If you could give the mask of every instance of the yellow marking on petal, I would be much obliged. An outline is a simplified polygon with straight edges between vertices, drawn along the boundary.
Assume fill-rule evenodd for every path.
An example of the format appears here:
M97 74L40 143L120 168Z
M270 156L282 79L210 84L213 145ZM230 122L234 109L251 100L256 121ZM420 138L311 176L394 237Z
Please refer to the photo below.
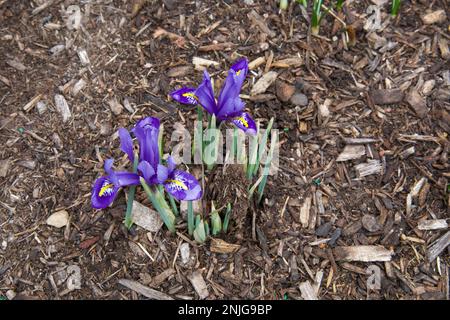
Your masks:
M99 196L103 196L106 192L112 189L114 185L112 184L104 184L106 185L102 186L101 190L100 188Z
M239 76L242 70L238 70L236 73L237 76Z
M248 123L244 117L239 117L234 120L236 120L240 122L245 128L248 128L249 127Z
M186 184L179 180L170 179L166 181L169 183L171 183L175 184L175 185L180 187L184 190L188 190L188 186L187 188Z
M198 99L193 92L185 92L187 93L183 93L182 96L187 98L191 97L189 98L194 98L195 100L199 100Z

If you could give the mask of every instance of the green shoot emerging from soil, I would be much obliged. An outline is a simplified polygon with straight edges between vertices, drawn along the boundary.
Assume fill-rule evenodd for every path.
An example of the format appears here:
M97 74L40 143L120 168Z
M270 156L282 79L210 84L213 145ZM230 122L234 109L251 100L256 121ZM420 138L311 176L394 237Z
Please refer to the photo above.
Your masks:
M392 0L391 15L392 17L396 17L398 14L401 2L401 0Z
M313 8L311 20L311 31L313 35L319 35L320 23L324 15L322 11L322 6L323 0L314 0L313 3Z

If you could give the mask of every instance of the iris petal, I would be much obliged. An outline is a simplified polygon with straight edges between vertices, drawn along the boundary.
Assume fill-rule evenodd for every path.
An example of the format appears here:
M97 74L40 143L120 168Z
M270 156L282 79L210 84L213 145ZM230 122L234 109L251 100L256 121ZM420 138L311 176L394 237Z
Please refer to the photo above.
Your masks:
M117 195L119 188L112 183L107 177L99 177L94 183L92 191L91 200L91 204L93 208L98 209L103 209L109 206L113 202Z
M235 117L239 116L242 112L244 110L245 104L239 97L235 97L234 99L227 99L224 104L220 108L219 112L217 114L217 118L220 120L228 120Z
M197 98L195 95L195 88L185 87L182 88L171 93L170 94L173 99L178 102L183 104L196 105L198 104Z
M130 135L129 131L124 128L120 128L118 131L120 140L120 147L122 151L128 155L128 157L132 163L134 162L133 143L132 139Z
M188 173L180 170L175 170L164 183L164 186L167 192L177 199L187 201L200 199L202 195L202 191L199 182L195 178L195 177Z
M136 136L139 142L140 156L140 161L144 160L148 162L154 169L159 162L159 157L158 138L160 123L159 118L147 117L137 123L135 127L131 130Z
M147 183L151 183L151 180L154 175L155 175L155 171L153 167L146 161L144 160L145 161L141 161L138 166L138 169L142 174Z
M256 135L257 131L256 124L249 114L244 112L230 121L235 125L235 126L247 133L251 135Z
M162 184L167 180L168 176L168 168L163 165L159 164L157 168L157 180L158 184Z
M214 114L216 110L216 104L214 96L214 93L211 82L211 78L206 70L204 72L203 81L200 86L199 86L195 92L195 96L197 96L199 102L206 111L211 114Z

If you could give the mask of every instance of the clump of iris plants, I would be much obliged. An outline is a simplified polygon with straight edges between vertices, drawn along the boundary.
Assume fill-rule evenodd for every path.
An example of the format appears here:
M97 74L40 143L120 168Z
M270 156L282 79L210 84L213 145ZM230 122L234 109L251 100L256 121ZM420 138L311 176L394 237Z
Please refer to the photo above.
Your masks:
M119 128L120 147L130 161L130 171L119 171L113 170L114 159L106 160L104 166L106 174L94 182L91 199L92 207L96 209L103 209L111 205L121 189L128 188L127 207L125 215L125 224L129 229L132 225L131 212L137 186L141 186L168 229L174 233L178 212L177 201L186 201L188 232L197 242L202 243L211 235L215 236L222 232L227 232L232 210L230 202L217 210L212 202L210 214L206 218L194 210L193 201L201 199L203 192L201 186L194 176L177 168L174 159L170 156L165 162L162 158L162 138L159 118L147 117L138 122L130 131L124 128ZM259 131L259 126L248 113L244 111L245 105L240 96L240 92L249 70L247 58L242 58L231 66L224 84L216 99L209 73L205 70L203 80L197 88L185 87L171 93L172 98L181 103L197 107L198 120L194 134L193 151L199 153L203 164L207 166L206 171L210 172L217 163L219 143L218 135L221 128L228 125L234 125L231 151L226 158L236 159L242 165L248 181L249 199L256 193L258 202L261 201L277 143L277 136L271 138L271 145L264 166L259 170L263 161L274 119L270 119L267 129ZM247 157L242 141L246 134L249 138L249 153ZM207 119L207 130L203 129L203 119ZM133 151L137 140L138 152ZM262 174L256 179L258 171ZM220 213L224 213L222 218Z
M160 215L164 223L171 232L175 232L175 214L167 202L164 191L166 191L170 200L174 198L181 201L198 200L202 195L202 190L198 181L189 173L176 169L176 164L171 156L164 164L160 156L159 147L159 134L160 122L158 118L148 117L138 122L131 131L138 141L139 147L139 153L134 153L133 140L129 131L123 128L119 129L120 145L121 150L126 153L133 166L132 172L126 171L117 171L113 170L114 159L105 160L104 168L106 175L99 178L94 182L91 198L92 207L96 209L103 209L109 206L116 198L121 188L129 187L127 209L125 221L126 226L131 228L131 212L136 186L142 186L153 206Z
M237 159L238 163L242 164L248 180L248 190L250 199L256 191L258 195L258 202L262 198L274 152L276 140L272 139L271 147L260 177L254 182L254 178L257 174L268 142L268 138L273 122L272 117L267 128L261 132L250 114L244 111L245 105L239 95L248 72L248 61L245 57L232 64L220 93L216 99L210 74L205 70L203 76L203 80L197 88L189 87L184 87L175 91L170 94L175 101L188 105L197 106L198 121L196 131L194 135L194 144L193 149L201 154L203 162L207 165L207 169L211 170L216 164L219 144L218 140L219 129L229 124L234 125L232 140L231 152L227 156L232 159ZM201 219L199 215L195 216L191 203L188 207L188 229L197 241L202 242L210 233L215 235L222 231L227 232L231 213L231 204L226 205L223 221L219 214L220 209L213 208L210 214L211 228L208 222ZM241 133L248 134L250 147L248 158L239 142L242 140ZM202 121L206 112L207 130L203 131Z

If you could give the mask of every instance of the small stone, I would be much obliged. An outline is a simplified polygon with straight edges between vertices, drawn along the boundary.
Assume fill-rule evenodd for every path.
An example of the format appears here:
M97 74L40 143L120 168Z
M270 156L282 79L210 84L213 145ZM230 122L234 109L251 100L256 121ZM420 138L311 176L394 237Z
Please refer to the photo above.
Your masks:
M110 99L108 103L112 112L116 115L120 115L121 114L123 110L123 106L114 98L112 99Z
M6 296L8 300L13 300L16 296L16 292L12 290L9 290L6 292Z
M323 237L327 236L330 231L332 227L332 226L331 222L326 222L317 228L315 234L320 237Z
M54 98L55 104L58 111L62 116L63 120L63 123L65 123L70 119L72 115L66 100L63 95L57 94L56 94Z
M325 119L329 117L330 115L329 106L330 106L332 102L331 99L325 99L325 101L321 104L319 104L318 108L318 112L321 119Z
M53 143L55 144L56 148L60 150L61 149L63 148L63 144L61 139L57 133L55 133L57 132L53 133L51 138Z
M411 107L415 112L418 117L423 118L427 115L429 110L427 107L426 100L414 89L407 94L406 101Z
M45 101L39 101L36 106L37 110L39 114L40 115L44 114L46 112L47 108L47 103L46 105Z
M187 265L189 263L190 259L190 248L189 243L185 242L180 245L180 252L181 260L183 265Z
M308 100L307 96L301 93L295 93L290 99L290 101L293 105L298 106L307 106L308 104Z
M77 51L78 56L82 65L84 66L88 66L90 64L90 60L86 50L85 49L81 49Z
M65 49L65 45L63 44L58 44L60 45L55 45L55 46L49 49L49 51L52 56L56 56L63 52Z
M163 223L159 215L156 211L152 210L136 201L133 201L133 206L131 215L133 223L149 231L153 232L157 232L161 227Z
M277 81L276 84L276 93L279 100L283 102L287 102L292 96L295 92L295 87L287 83L281 81Z
M404 96L403 92L399 89L375 89L370 92L370 95L374 103L378 105L382 105L397 104L401 102L403 100Z
M6 177L8 173L10 166L10 161L7 159L3 160L0 160L0 177Z
M435 86L436 81L433 79L432 79L425 82L422 87L422 94L426 96L430 95Z
M369 214L365 214L362 218L361 221L363 226L367 231L371 232L375 232L381 230L381 227L377 220L374 216Z
M67 7L66 12L66 25L69 30L77 30L81 27L82 16L80 8L78 5L71 5Z
M177 8L177 0L163 0L164 5L165 5L168 10L175 10L173 9Z
M111 129L111 124L109 123L102 123L100 126L100 135L105 136L106 136L110 135L112 128Z
M336 243L336 242L340 237L342 232L341 228L336 228L333 233L332 232L331 238L328 242L328 243L330 246L334 246Z
M445 11L446 10L437 10L430 13L423 15L421 18L424 24L428 24L426 25L437 23L441 23L446 21L447 17Z
M61 228L67 225L69 221L69 215L67 211L63 210L62 210L52 214L46 221L46 224L57 228Z

